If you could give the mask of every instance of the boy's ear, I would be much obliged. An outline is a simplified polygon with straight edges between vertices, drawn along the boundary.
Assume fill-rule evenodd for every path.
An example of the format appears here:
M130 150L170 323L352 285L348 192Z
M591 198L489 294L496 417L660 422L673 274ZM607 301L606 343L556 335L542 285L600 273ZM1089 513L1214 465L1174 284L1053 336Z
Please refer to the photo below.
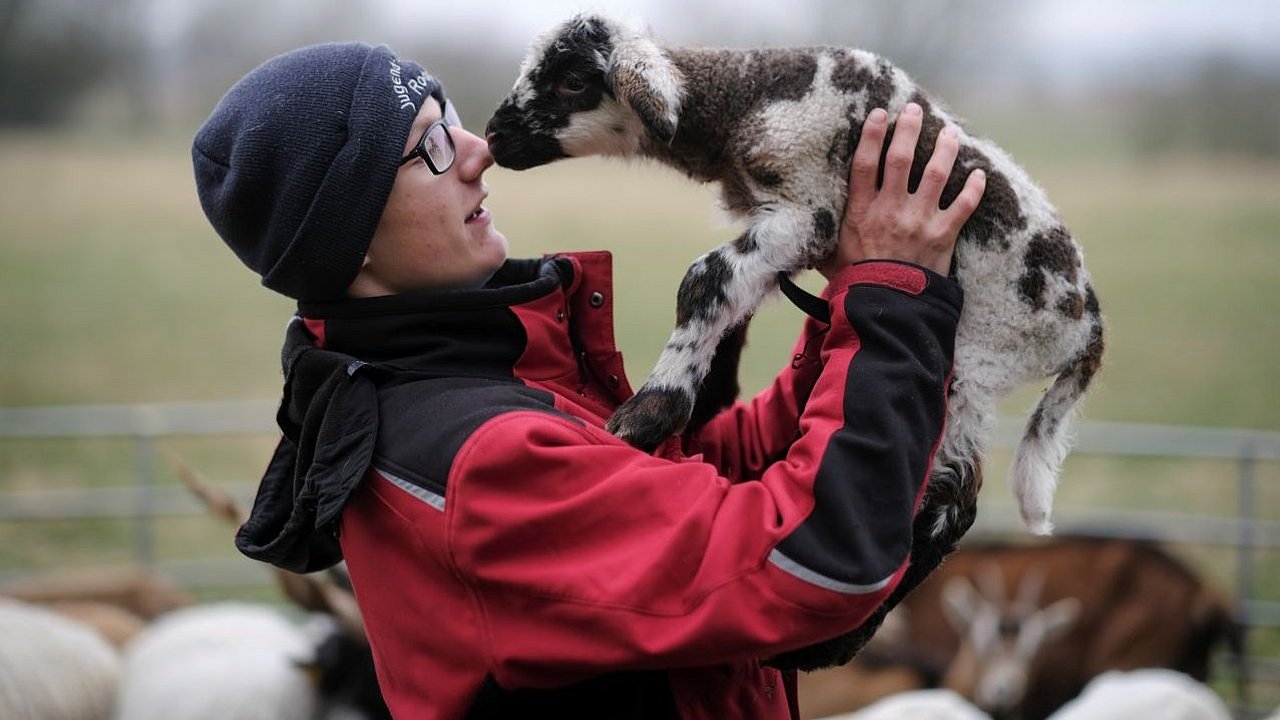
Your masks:
M676 133L681 100L683 76L656 44L644 37L620 41L614 48L606 78L618 99L632 109L640 119L651 136L664 143L669 143Z

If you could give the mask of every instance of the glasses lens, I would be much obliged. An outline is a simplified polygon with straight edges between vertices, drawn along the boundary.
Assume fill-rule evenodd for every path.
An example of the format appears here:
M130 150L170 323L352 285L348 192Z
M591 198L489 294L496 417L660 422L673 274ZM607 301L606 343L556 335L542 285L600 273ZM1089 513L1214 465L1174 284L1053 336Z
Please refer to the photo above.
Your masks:
M423 150L429 156L437 171L442 172L449 168L454 159L454 147L448 134L445 125L437 123L431 127L422 141Z

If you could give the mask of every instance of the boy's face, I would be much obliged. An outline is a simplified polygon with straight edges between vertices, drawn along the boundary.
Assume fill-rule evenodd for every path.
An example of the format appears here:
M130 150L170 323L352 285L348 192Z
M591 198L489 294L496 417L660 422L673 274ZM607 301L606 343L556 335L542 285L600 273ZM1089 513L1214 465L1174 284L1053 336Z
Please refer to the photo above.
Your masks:
M347 293L354 297L377 296L424 288L475 287L482 285L507 258L507 239L494 227L492 215L481 205L489 191L481 176L494 163L485 140L455 125L447 128L457 152L451 167L437 176L423 159L416 157L401 166L361 270ZM427 98L414 121L402 155L409 156L429 126L444 114L436 98Z

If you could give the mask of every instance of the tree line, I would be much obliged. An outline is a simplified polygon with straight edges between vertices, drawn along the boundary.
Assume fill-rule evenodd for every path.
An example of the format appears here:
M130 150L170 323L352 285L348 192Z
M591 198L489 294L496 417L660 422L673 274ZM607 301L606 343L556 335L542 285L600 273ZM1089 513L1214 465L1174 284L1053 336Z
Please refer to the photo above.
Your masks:
M428 62L431 71L445 80L452 97L470 123L486 116L513 78L524 47L485 29L466 34L403 20L389 3L352 3L339 0L192 0L0 0L0 128L56 128L97 123L137 132L198 122L236 78L266 58L294 47L325 40L348 39L390 43L400 54ZM975 79L1009 67L1002 42L1016 36L1030 6L1016 0L862 0L795 0L793 22L743 17L740 4L729 0L702 0L696 19L687 9L687 0L650 0L651 21L662 38L677 42L729 45L777 44L853 44L887 56L944 98L967 97ZM1147 84L1138 79L1105 92L1122 95L1129 112L1126 133L1135 151L1152 154L1184 150L1280 157L1280 68L1221 54L1190 60L1172 81ZM1222 132L1222 108L1232 108L1232 131ZM1024 102L1029 109L1044 98Z

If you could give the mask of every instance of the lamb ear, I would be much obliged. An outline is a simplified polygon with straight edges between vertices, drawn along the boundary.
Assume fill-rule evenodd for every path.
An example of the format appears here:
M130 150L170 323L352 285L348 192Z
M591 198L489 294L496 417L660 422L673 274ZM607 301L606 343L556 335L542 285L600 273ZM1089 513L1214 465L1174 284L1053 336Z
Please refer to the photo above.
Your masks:
M616 44L606 77L619 100L631 108L654 138L664 143L670 143L676 132L681 101L682 75L656 44L646 39L631 39Z

